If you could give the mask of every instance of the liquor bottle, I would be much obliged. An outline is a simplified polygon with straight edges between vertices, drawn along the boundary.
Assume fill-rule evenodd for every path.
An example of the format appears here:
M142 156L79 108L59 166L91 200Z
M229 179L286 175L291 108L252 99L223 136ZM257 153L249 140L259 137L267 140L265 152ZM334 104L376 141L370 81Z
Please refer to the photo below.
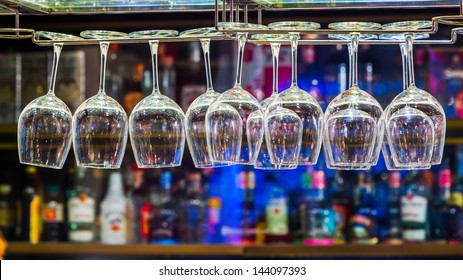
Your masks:
M282 243L290 241L289 240L288 207L288 198L283 188L279 186L271 178L266 181L270 183L270 191L265 210L266 228L265 243Z
M401 211L402 233L402 239L406 242L422 242L426 240L428 227L428 204L433 178L433 173L430 171L424 171L421 175L419 182L417 182L418 174L415 170L409 174L404 187L404 192L401 198Z
M341 243L345 242L346 238L347 224L349 220L349 212L351 204L348 198L343 177L339 171L337 171L330 185L331 199L333 209L336 215L336 228L335 235L336 243Z
M68 237L69 241L74 242L85 243L94 241L95 237L95 233L96 205L94 195L91 190L89 178L86 178L86 174L85 169L81 168L77 170L75 184L69 191L67 207L68 209Z
M210 168L205 168L207 169L202 169L204 184L203 182L204 193L208 195L207 204L207 222L206 243L223 243L222 226L222 204L221 193L219 188L211 188L212 180L214 169Z
M42 230L41 207L41 199L39 193L40 183L37 172L37 168L29 165L26 169L26 182L23 193L21 201L21 208L19 217L21 226L20 229L20 240L29 242L33 244L37 244L39 242Z
M366 175L363 173L359 173L358 184L356 188L356 194L355 205L352 216L351 216L349 225L350 229L350 240L352 243L363 244L375 244L378 242L377 229L377 213L373 189L374 185L373 178L370 174Z
M242 205L242 214L240 226L242 231L241 240L241 245L251 245L255 244L256 240L256 224L257 220L255 207L254 200L255 176L255 174L252 170L246 173L244 189L244 199Z
M131 181L129 184L130 188L127 194L127 219L129 223L128 226L128 234L127 238L129 243L142 243L143 238L143 234L142 215L144 205L149 202L149 193L146 185L143 181L143 170L138 168L135 163L130 167L132 175Z
M463 243L463 185L461 181L453 186L451 194L447 204L448 205L447 226L447 241L450 243Z
M402 235L401 230L401 218L400 213L401 203L400 199L401 191L401 179L400 172L390 172L389 177L387 205L386 220L386 230L384 238L386 243L392 244L396 244L401 243L401 239Z
M2 232L3 236L6 240L12 240L14 236L15 232L14 217L14 206L12 203L11 192L12 188L10 184L1 184L0 187L0 232Z
M156 210L161 204L159 192L159 176L155 172L151 171L146 171L143 175L143 187L148 193L148 199L142 206L140 210L140 233L141 243L149 243L150 239L151 223L156 213Z
M170 172L163 172L160 177L160 191L159 195L160 203L154 202L153 204L154 212L149 225L149 240L151 243L162 244L176 244L180 241L177 233L178 229L178 221L177 208L174 202L171 198L172 176Z
M105 244L125 244L127 241L127 200L124 194L121 174L117 172L112 172L109 176L108 190L101 204L101 242Z
M295 243L302 244L304 240L308 225L307 224L307 210L309 200L310 202L312 179L312 173L308 172L304 172L301 176L300 194L298 196L299 199L295 202L298 204L298 208L292 216L291 218L292 222L290 225L292 225L291 229L294 231L294 239Z
M186 220L181 222L186 224L186 242L199 244L205 241L207 223L206 216L207 209L206 203L203 192L203 188L201 184L201 174L196 172L189 175L186 191L186 200L184 205L186 212Z
M214 196L209 198L207 202L208 206L208 222L207 239L206 243L223 243L223 238L221 233L222 229L221 217L222 201L220 197Z
M230 212L225 212L224 216L229 218L224 221L224 225L221 231L222 234L226 243L236 245L241 245L243 233L241 222L243 219L243 201L244 196L243 194L246 188L247 175L247 171L241 171L235 175L235 184L236 188L234 190L236 195L236 199L232 202L232 206L229 211ZM227 208L224 210L227 211Z
M334 244L334 240L336 229L336 215L330 204L326 198L325 190L326 186L325 175L323 171L317 171L313 173L312 182L312 187L307 190L306 191L305 199L301 208L302 211L301 216L301 224L304 237L303 241L305 245L330 245Z
M439 175L439 181L437 193L432 202L432 205L429 211L430 217L430 237L432 241L438 242L445 243L447 236L446 229L447 231L447 222L446 220L448 211L447 202L450 196L450 191L452 183L452 176L447 162L444 168L440 170Z
M58 185L56 184L51 184L47 186L45 196L43 210L43 233L42 240L46 242L60 242L65 241L66 237L66 228L64 218L64 210L63 199L62 194Z

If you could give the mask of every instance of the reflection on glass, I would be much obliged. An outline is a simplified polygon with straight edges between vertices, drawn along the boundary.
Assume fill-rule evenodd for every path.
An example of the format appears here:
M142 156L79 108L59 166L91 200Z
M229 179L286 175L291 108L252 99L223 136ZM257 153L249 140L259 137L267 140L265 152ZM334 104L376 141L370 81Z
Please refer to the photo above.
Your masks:
M77 163L81 167L112 169L119 168L123 158L127 140L128 132L128 121L126 112L118 102L106 94L105 89L105 77L107 56L109 47L109 42L102 41L100 44L101 57L99 90L96 95L84 101L77 109L73 117L73 145ZM126 33L107 31L82 31L81 36L85 38L96 39L122 38L127 37Z
M150 39L149 43L151 54L153 70L153 90L151 94L135 106L130 117L130 137L136 161L139 167L146 168L156 168L173 167L181 165L183 155L185 140L185 117L183 111L173 100L166 96L161 94L159 89L158 70L158 49L159 41ZM179 33L176 31L166 31L151 30L130 33L130 37L140 38L163 37L174 36Z

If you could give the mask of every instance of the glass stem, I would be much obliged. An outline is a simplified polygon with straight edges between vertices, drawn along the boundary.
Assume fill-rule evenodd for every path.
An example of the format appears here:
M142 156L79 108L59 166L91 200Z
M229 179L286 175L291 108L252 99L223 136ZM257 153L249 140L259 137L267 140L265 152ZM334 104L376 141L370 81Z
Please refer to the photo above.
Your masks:
M299 34L297 33L290 33L289 36L290 36L291 50L291 54L292 74L292 79L291 86L297 86L297 51Z
M349 68L350 75L350 79L349 81L350 87L357 87L358 85L358 54L359 34L358 34L353 33L351 38L351 42L348 47L349 51L350 69Z
M409 86L415 86L414 68L413 61L413 38L411 34L406 34L405 37L405 42L407 54L408 75L409 78L408 83L409 81Z
M106 67L107 57L109 46L109 42L101 42L100 45L101 58L100 67L100 75L99 90L98 94L105 94L105 79Z
M239 33L237 34L238 40L238 49L237 68L237 73L236 77L235 86L241 86L242 70L243 59L244 53L244 49L246 41L247 33Z
M152 68L153 90L152 94L160 94L159 83L158 62L158 51L159 41L155 40L150 40L149 43L152 60Z
M272 95L274 95L278 94L278 63L280 48L280 44L274 43L270 43L272 55L273 75L273 82Z
M50 80L49 89L48 94L50 94L54 95L56 80L58 64L61 52L63 47L63 43L57 43L53 44L53 55L52 70Z
M405 90L408 88L409 84L408 64L408 54L407 50L406 45L405 43L401 43L400 45L402 61L403 75L403 90Z
M200 41L202 48L204 56L204 58L206 74L207 91L213 91L213 87L211 71L210 60L210 39L201 39Z

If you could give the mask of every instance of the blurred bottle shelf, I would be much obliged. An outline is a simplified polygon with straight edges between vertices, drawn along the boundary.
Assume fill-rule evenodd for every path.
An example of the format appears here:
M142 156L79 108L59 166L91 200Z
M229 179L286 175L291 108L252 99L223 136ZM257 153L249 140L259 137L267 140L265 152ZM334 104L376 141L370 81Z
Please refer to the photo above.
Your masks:
M62 256L74 257L97 256L138 256L142 257L157 256L172 256L176 257L195 256L234 256L238 258L344 258L369 257L391 258L408 257L463 257L463 244L434 244L430 243L393 245L384 244L374 245L345 245L323 246L281 245L246 246L218 245L118 245L89 244L42 243L37 245L22 243L10 243L7 248L6 259L21 256L36 256L40 257L57 255Z
M463 120L447 120L447 130L448 132L452 131L458 134L463 130ZM17 133L17 124L0 124L0 135L13 135ZM0 140L0 150L17 150L17 143L10 140L4 141L6 140ZM461 137L453 136L446 136L446 145L456 145L463 144L463 133Z

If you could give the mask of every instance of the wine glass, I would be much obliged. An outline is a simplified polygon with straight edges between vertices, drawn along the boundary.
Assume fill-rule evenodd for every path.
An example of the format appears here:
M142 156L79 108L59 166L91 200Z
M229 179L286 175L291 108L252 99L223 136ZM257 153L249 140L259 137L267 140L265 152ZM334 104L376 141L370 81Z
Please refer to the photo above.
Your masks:
M328 168L337 169L366 170L376 164L381 150L383 137L384 128L381 124L380 119L383 111L379 102L369 94L358 87L358 47L359 39L367 40L376 38L376 35L365 34L361 34L354 32L348 35L340 34L330 34L329 38L346 39L350 39L349 50L350 70L350 88L333 99L328 106L325 113L325 124L324 147L326 163ZM329 24L329 28L340 30L373 30L382 27L378 24L369 22L338 22Z
M244 49L247 35L246 30L265 29L266 27L260 25L245 23L238 23L222 22L218 24L220 30L226 30L233 29L243 31L237 33L238 48L237 71L235 83L234 87L221 94L209 108L206 114L206 132L211 143L209 145L214 162L229 162L243 164L253 165L255 158L252 153L262 141L263 133L258 133L256 137L262 137L259 139L254 138L248 139L249 132L247 130L247 120L250 114L255 111L262 109L256 98L253 96L241 86L242 68ZM238 119L229 105L237 111L242 121L241 128L233 127L237 124ZM230 132L230 135L219 135L220 130L224 133ZM237 135L241 135L241 142L236 139ZM225 106L217 103L222 103L229 106ZM225 118L230 115L231 119ZM219 144L226 145L221 147Z
M217 99L220 93L216 92L213 87L210 63L210 38L225 36L222 32L218 31L214 28L199 28L185 31L180 33L180 37L186 37L199 38L203 50L205 66L207 90L193 101L185 114L185 128L186 138L194 164L196 168L206 168L227 166L232 164L229 162L213 162L210 152L210 148L207 144L207 137L212 135L206 133L206 113L211 104ZM232 114L238 115L238 111L234 112L231 110Z
M72 113L66 104L55 95L55 87L59 58L63 47L63 43L53 43L53 62L48 91L46 95L37 98L28 104L21 113L18 122L18 151L20 163L25 164L58 169L62 168L69 152L71 144L72 128ZM38 31L35 36L62 41L83 39L76 36L52 32Z
M82 167L112 169L116 169L120 167L123 158L127 140L128 128L128 121L126 112L118 102L106 94L105 89L105 78L107 57L109 46L109 42L105 41L100 41L100 48L101 56L99 89L96 95L85 100L77 109L73 117L73 142L77 165ZM128 37L127 34L120 32L100 30L87 30L80 33L83 38L107 40Z
M429 162L427 163L423 162L419 165L416 164L412 166L410 165L405 165L400 167L395 165L394 161L392 157L387 137L387 133L385 133L383 143L382 152L385 163L388 170L399 170L422 169L428 169L432 166ZM402 62L403 76L403 92L409 87L409 79L408 68L407 64L408 60L407 58L408 54L405 43L401 43L399 44L401 51ZM381 34L379 39L403 41L405 40L404 34ZM417 110L412 113L414 119L421 118L422 123L429 123L428 118L423 112ZM429 34L422 33L413 34L414 40L419 39L428 38ZM380 121L384 124L386 124L385 117L388 113L390 109L389 104L385 109ZM426 28L431 26L429 21L428 25L423 24L422 28ZM402 158L407 158L411 160L410 155ZM413 154L418 155L415 151ZM422 155L424 153L418 153Z
M300 142L302 138L302 122L297 114L286 108L279 107L275 110L273 110L267 123L271 124L268 129L270 128L271 132L264 135L275 135L269 138L269 143L273 141L277 147L281 147L283 151L288 151L283 158L279 158L276 162L292 162L292 164L272 164L267 146L267 136L263 141L257 156L256 162L254 166L257 169L271 170L292 169L296 169L298 157L300 150ZM264 116L267 110L268 105L278 96L278 63L280 47L280 43L274 43L271 41L280 40L284 40L289 41L289 36L274 34L256 34L251 37L254 40L269 42L272 54L273 74L273 86L271 96L261 101L262 111L256 111L251 114L249 119L256 119L256 123L261 122L266 124ZM287 136L290 136L289 128L296 128L296 133L294 134L297 143L291 144L295 146L292 150L289 146L291 142L288 139L295 139ZM281 155L282 153L277 150L273 154ZM265 129L263 131L270 131Z
M279 108L285 108L291 110L298 115L302 122L302 136L301 145L298 158L298 164L303 165L311 165L316 164L319 156L322 142L323 128L323 112L321 107L313 96L298 87L297 80L297 52L299 32L289 32L291 46L292 74L292 82L290 87L279 94L268 106L267 123L270 119L270 112ZM294 31L303 30L312 30L317 29L321 26L317 23L309 22L277 22L269 24L269 28L276 30L290 30ZM269 152L272 163L277 164L278 160L272 152L272 147ZM289 137L294 137L294 130L288 129ZM268 122L265 127L270 127ZM285 149L279 149L279 151L285 151ZM269 141L267 141L267 145L270 145ZM270 135L266 138L269 140Z
M144 168L159 168L180 166L183 155L185 140L185 115L181 108L170 98L162 94L159 89L158 72L158 40L149 40L152 61L153 73L153 89L152 93L137 104L130 115L129 122L129 127L130 137L136 161L138 166ZM130 37L137 38L146 38L150 39L155 38L176 36L179 32L172 30L144 30L130 33Z
M445 113L441 105L436 98L427 92L416 87L414 78L413 55L413 34L412 30L429 27L431 26L429 21L406 21L404 22L397 22L383 25L383 29L395 29L399 30L410 31L409 33L404 33L405 45L405 50L407 53L407 63L409 74L409 87L396 97L389 106L389 110L385 114L385 121L388 122L390 116L407 105L424 113L432 120L434 127L434 134L432 158L429 164L433 165L440 164L442 160L444 146L445 142L446 122ZM408 166L418 168L427 168L427 164L420 160L415 162L411 162L407 164L400 164L406 160L397 158L397 151L392 151L391 139L388 139L394 161L397 167L406 167ZM427 142L423 142L425 145Z

